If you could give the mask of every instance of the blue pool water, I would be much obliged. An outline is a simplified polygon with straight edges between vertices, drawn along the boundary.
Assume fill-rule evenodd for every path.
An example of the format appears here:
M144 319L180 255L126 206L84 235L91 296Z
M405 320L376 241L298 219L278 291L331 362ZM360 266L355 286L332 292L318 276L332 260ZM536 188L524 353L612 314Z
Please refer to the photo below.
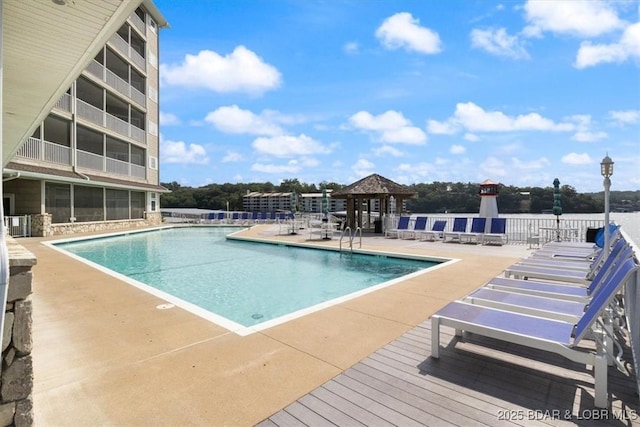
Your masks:
M221 227L194 227L167 229L55 244L55 246L85 259L244 326L248 327L406 275L434 266L437 262L403 259L372 255L339 253L332 251L225 239L227 234L238 230Z

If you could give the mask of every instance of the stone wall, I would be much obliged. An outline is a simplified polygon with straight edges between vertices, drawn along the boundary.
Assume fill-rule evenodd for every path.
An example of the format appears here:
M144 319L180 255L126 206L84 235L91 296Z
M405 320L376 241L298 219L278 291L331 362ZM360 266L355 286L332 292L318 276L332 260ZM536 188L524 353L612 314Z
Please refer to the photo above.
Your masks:
M103 232L116 231L124 229L145 227L152 226L157 226L161 224L162 220L160 212L147 212L144 219L124 220L66 223L60 224L51 224L51 214L32 215L32 220L31 235L37 237L43 237L59 235L70 235L87 232Z
M31 353L33 344L32 337L32 268L36 263L35 256L19 245L11 238L7 236L10 262L10 273L2 343L2 355L0 385L0 426L33 426L33 370Z

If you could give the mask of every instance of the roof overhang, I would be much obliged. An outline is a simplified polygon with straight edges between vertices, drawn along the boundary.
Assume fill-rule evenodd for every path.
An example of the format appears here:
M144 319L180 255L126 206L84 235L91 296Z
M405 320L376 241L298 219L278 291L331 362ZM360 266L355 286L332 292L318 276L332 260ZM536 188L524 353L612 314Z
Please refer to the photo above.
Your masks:
M3 75L2 100L2 167L6 165L15 154L22 143L32 134L63 94L97 54L111 36L126 20L143 1L140 0L3 0L1 24L2 28L1 71ZM158 22L160 27L167 22Z
M161 193L169 193L172 191L160 185L141 183L137 183L127 180L123 180L111 177L88 174L82 174L71 171L66 171L39 166L10 162L4 169L3 180L22 179L30 179L41 180L51 182L59 182L67 184L72 183L78 185L104 187L127 190L142 191L151 191Z

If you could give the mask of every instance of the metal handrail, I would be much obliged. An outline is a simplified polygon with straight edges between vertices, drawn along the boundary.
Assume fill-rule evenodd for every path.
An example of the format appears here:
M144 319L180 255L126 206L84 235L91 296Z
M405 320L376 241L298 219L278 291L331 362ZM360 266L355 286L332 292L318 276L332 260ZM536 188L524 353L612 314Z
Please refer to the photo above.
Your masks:
M357 227L354 232L353 236L351 237L351 243L358 233L359 231L359 248L362 248L362 229L361 227ZM351 246L352 249L352 242Z
M349 226L348 226L343 229L340 239L339 244L339 249L341 253L342 251L342 240L347 233L347 230L349 234L350 250L353 251L353 247L352 244L353 240L351 227Z

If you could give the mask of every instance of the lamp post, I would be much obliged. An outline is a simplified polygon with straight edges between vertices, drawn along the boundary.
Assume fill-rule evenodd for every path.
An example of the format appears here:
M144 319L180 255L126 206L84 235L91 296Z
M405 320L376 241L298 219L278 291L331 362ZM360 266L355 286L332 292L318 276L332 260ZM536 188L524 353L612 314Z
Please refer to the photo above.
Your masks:
M613 168L614 162L610 159L608 153L601 163L601 174L604 178L603 182L604 190L604 220L605 224L604 231L604 245L605 255L609 250L609 240L610 236L609 227L609 194L611 183L610 177L612 176L613 172Z

